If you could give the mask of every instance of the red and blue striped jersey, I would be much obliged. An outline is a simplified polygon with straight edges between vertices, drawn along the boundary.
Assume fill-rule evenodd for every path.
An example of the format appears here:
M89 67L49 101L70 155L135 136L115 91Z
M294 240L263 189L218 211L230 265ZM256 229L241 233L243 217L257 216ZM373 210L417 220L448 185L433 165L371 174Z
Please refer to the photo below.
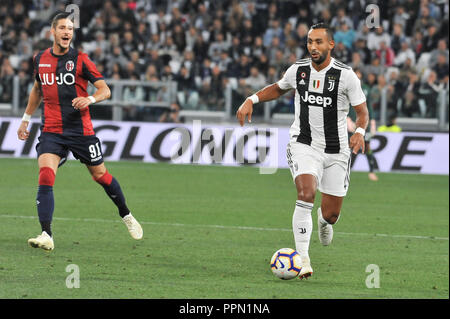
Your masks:
M88 97L87 89L88 81L93 83L104 78L93 63L86 54L71 47L65 55L54 55L52 48L48 49L40 52L33 59L34 64L35 78L41 85L44 105L42 112L42 124L41 128L43 132L48 132L74 136L81 135L94 135L94 133L88 106L82 110L76 110L72 105L72 100L77 97Z

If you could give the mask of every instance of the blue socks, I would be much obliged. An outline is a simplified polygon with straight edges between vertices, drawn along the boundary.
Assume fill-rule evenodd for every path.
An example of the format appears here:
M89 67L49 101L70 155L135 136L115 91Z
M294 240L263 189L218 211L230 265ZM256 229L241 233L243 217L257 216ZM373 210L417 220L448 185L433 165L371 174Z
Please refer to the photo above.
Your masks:
M48 235L52 236L51 227L51 223L54 209L54 205L53 186L43 185L39 185L36 199L38 215L39 217L39 221L41 225L42 231L47 231Z

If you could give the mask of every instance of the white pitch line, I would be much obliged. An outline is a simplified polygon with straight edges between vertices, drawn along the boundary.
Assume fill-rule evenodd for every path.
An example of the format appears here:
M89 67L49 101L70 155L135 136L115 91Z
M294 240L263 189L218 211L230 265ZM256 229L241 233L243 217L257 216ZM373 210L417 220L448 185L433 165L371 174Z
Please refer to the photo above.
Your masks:
M141 224L157 225L162 226L192 227L199 228L233 229L242 230L269 231L277 231L292 232L292 229L280 228L250 227L252 226L232 226L208 224L206 225L191 224L173 223L150 222L144 221L140 221ZM450 239L447 237L424 236L412 235L383 234L377 233L360 233L338 232L334 232L339 235L360 236L368 236L383 237L400 238L423 239L427 239L444 240L448 241ZM54 217L53 220L70 221L93 222L119 223L122 221L118 220L97 219L93 218L76 218ZM32 219L37 219L37 216L28 216L6 215L0 215L0 217L5 218Z

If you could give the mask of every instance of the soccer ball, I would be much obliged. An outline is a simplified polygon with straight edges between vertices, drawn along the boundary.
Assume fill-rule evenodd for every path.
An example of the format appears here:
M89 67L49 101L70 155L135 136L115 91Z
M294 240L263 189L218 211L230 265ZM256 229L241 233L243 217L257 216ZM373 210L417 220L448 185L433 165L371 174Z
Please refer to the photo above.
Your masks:
M275 252L271 259L270 265L272 271L274 275L281 279L286 280L292 279L298 276L301 270L301 260L300 256L296 250L289 248L282 248Z

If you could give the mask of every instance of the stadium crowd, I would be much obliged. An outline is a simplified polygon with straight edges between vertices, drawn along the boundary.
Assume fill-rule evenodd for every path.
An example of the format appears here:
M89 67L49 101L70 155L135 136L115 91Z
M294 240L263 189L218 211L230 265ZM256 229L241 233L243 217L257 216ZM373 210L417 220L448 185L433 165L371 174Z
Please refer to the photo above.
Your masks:
M74 46L88 53L104 77L115 79L137 79L152 82L174 80L177 84L177 109L224 110L226 86L232 86L233 107L237 107L242 98L279 79L287 68L297 60L307 56L306 41L309 26L318 22L328 23L333 29L336 45L333 55L360 73L375 119L379 119L382 94L386 92L388 112L397 116L416 117L436 117L439 92L444 89L448 90L449 66L448 33L448 0L399 0L381 1L301 0L295 1L243 0L204 1L200 0L163 1L155 0L101 0L56 1L52 0L0 0L0 103L11 102L13 76L19 76L21 105L25 105L33 79L32 58L35 53L51 46L50 21L56 11L63 11L70 2L80 7L80 27L76 29ZM127 111L128 119L145 118L140 114L139 101L164 100L165 93L148 87L131 86L124 89L123 97L133 105ZM277 102L272 112L288 112L293 110L292 93ZM380 26L372 27L369 22L378 20L377 11L365 12L368 4L376 4L379 8ZM160 113L155 119L174 121L178 118Z

